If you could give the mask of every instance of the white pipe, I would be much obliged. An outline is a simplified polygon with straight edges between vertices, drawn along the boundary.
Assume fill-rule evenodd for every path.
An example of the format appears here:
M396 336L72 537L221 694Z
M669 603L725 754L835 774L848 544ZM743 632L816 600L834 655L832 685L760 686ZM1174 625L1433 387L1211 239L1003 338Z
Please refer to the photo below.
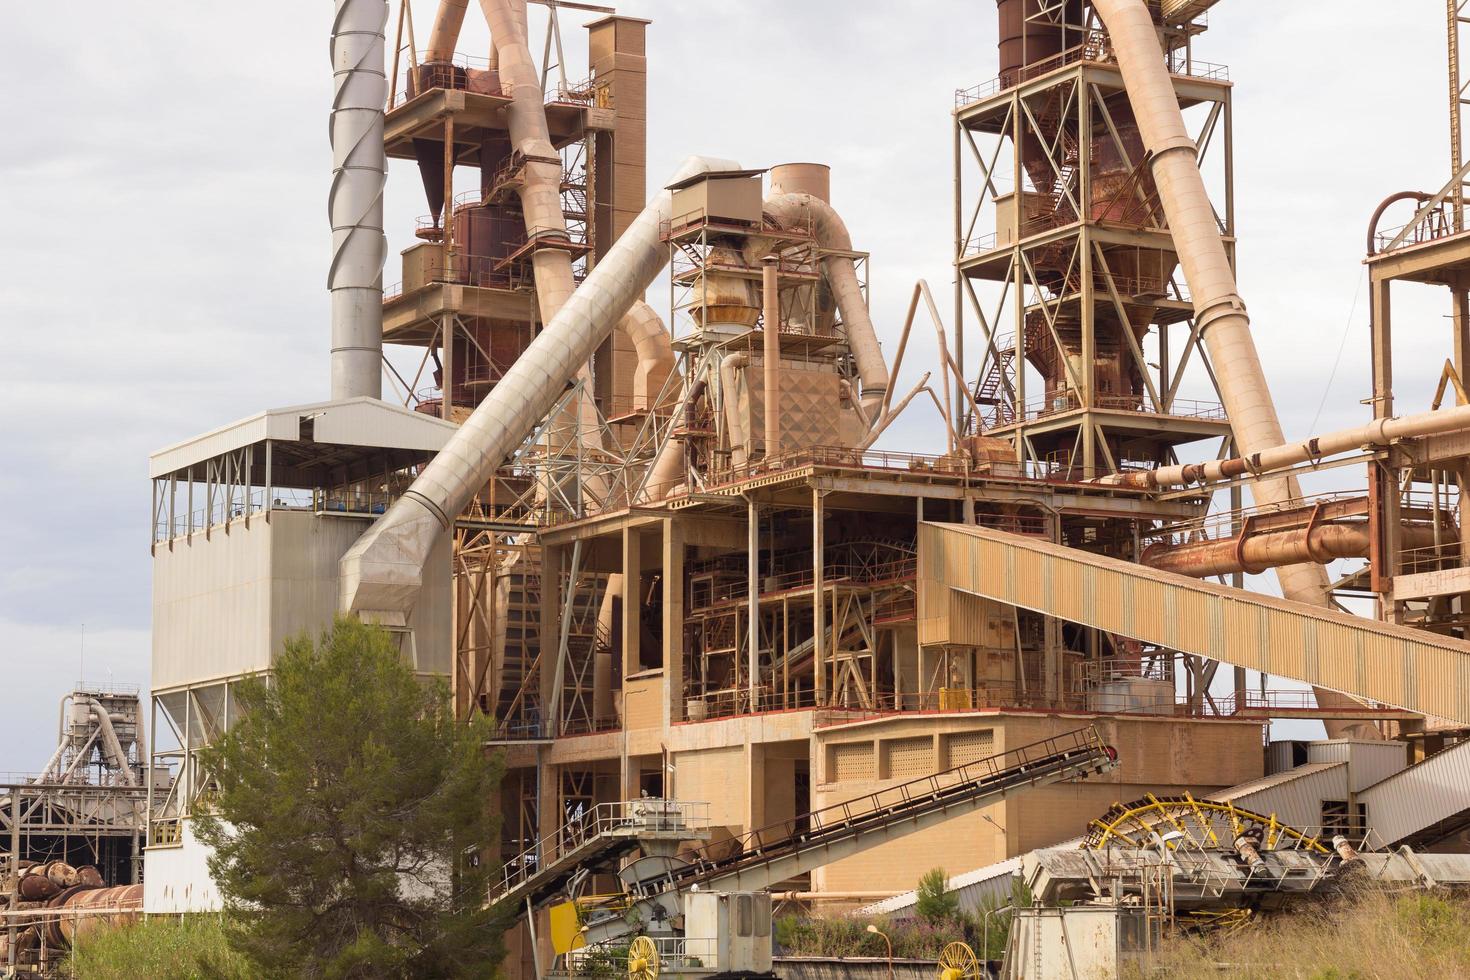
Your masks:
M423 566L430 549L478 491L554 405L567 384L654 279L667 257L660 240L660 223L671 218L671 193L665 190L656 195L565 304L397 502L354 545L341 560L340 601L343 611L403 617L414 606L422 583ZM739 170L735 163L694 157L684 162L670 183L701 172Z
M383 226L383 193L387 173L383 133L387 83L384 58L388 0L337 0L330 47L334 81L334 100L330 119L333 177L328 204L333 237L333 255L327 281L331 297L331 397L336 400L363 396L382 397L382 275L387 249Z
M1470 404L1407 416L1379 419L1367 424L1313 437L1303 442L1280 445L1244 457L1162 467L1155 470L1112 475L1097 482L1149 489L1212 483L1251 474L1264 474L1352 451L1387 447L1398 441L1470 429Z
M1144 144L1150 153L1152 170L1180 262L1193 297L1197 321L1212 361L1238 448L1248 455L1285 442L1250 330L1250 325L1197 162L1197 143L1188 135L1152 17L1143 0L1095 0L1095 9L1107 27ZM1325 606L1328 586L1324 570L1314 566L1289 566L1278 571L1283 592L1288 598ZM1301 495L1295 480L1280 478L1255 482L1253 495L1259 505L1288 505Z
M637 357L637 364L633 387L633 410L638 411L651 411L660 406L655 404L676 364L676 360L668 330L658 313L644 301L638 300L620 322L620 328L631 338Z
M88 699L91 716L95 721L101 734L104 750L111 760L113 767L119 771L126 785L133 786L136 782L126 755L114 730L109 715L96 699Z
M876 418L889 383L888 372L852 258L845 254L828 254L822 260L823 270L840 312L862 385L861 401L869 418ZM840 217L825 201L806 193L772 194L763 205L785 228L811 227L819 245L825 250L843 253L852 251L850 235Z
M1184 275L1192 294L1197 323L1214 366L1217 380L1238 449L1248 455L1286 442L1253 341L1249 321L1198 164L1198 146L1188 134L1154 21L1144 0L1093 0L1093 7L1107 28L1137 123ZM1323 566L1298 564L1275 569L1285 597L1318 606L1329 605L1329 582ZM1300 498L1300 488L1293 476L1255 481L1251 492L1258 506L1289 506ZM1317 689L1319 705L1342 700L1342 695ZM1328 735L1334 737L1352 727L1328 723Z
M721 399L725 415L732 463L737 468L743 466L749 461L751 453L751 435L747 424L748 418L739 408L737 372L748 365L749 359L743 352L726 356L720 363Z

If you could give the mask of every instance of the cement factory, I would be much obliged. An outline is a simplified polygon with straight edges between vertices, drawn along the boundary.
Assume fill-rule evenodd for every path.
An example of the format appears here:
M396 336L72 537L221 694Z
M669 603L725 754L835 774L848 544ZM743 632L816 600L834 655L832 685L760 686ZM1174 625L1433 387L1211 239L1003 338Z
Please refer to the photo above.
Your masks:
M650 20L567 0L450 0L419 24L405 0L334 0L330 118L331 399L267 409L152 454L152 693L79 689L63 702L57 752L41 775L0 788L0 832L8 842L6 975L46 975L84 921L216 911L222 906L192 826L213 780L198 753L237 718L236 685L268 671L286 639L348 613L384 626L418 674L449 679L458 716L488 715L503 764L501 877L485 900L514 919L507 977L577 977L594 952L615 948L628 977L844 977L783 956L772 915L888 917L912 914L920 874L942 866L963 909L1014 907L1003 960L958 942L908 976L1056 980L1119 976L1177 933L1314 903L1362 876L1410 889L1470 889L1470 535L1460 514L1470 495L1470 168L1462 134L1465 0L1447 0L1451 156L1442 187L1382 189L1384 205L1364 208L1367 280L1372 377L1356 384L1371 421L1287 442L1237 279L1233 79L1209 58L1211 35L1232 30L1232 5L1211 0L997 0L999 57L982 48L950 104L915 108L952 116L953 143L914 150L954 157L952 266L914 284L903 321L870 315L867 246L882 230L846 224L824 163L689 158L671 175L646 169ZM1444 286L1445 317L1429 324L1446 358L1438 391L1395 401L1392 297L1401 282ZM415 228L383 226L389 159L427 205ZM924 418L943 443L936 455L884 448L898 417ZM1270 741L1270 722L1321 721L1325 740ZM461 27L484 13L490 56L460 50ZM1299 478L1330 470L1343 491L1304 493ZM1280 593L1244 587L1271 571Z

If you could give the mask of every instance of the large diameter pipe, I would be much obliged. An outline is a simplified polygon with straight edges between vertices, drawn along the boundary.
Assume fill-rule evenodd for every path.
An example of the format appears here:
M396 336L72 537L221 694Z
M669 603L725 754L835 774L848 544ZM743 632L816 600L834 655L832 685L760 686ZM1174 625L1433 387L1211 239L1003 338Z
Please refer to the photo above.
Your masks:
M620 321L620 327L631 339L637 359L633 387L633 410L638 411L652 411L660 406L659 402L669 377L676 367L676 359L668 329L657 312L645 302L640 299Z
M1285 565L1311 562L1323 565L1340 558L1368 558L1371 538L1370 528L1362 524L1326 524L1318 526L1271 532L1251 533L1226 539L1178 544L1156 544L1145 550L1140 559L1142 564L1160 570L1200 578L1238 573L1258 573ZM1416 526L1404 528L1404 542L1410 549L1434 545L1434 528Z
M794 192L768 196L764 208L786 228L810 227L819 245L829 252L822 258L822 267L843 322L862 386L861 401L868 418L876 420L889 383L888 372L851 255L851 238L842 220L828 203L808 193Z
M1254 474L1264 474L1357 450L1387 447L1397 441L1470 429L1470 404L1406 416L1378 419L1366 424L1310 438L1302 442L1276 446L1245 456L1199 463L1170 466L1147 471L1136 471L1105 478L1102 482L1142 489L1153 489L1211 483Z
M328 204L334 249L327 280L331 298L331 395L334 400L365 396L382 397L382 275L387 249L383 226L383 196L387 170L383 134L387 82L384 55L388 5L386 0L337 0L330 45L335 95L330 120L333 177Z
M431 547L489 478L549 412L569 382L662 269L666 255L660 241L660 223L671 218L671 193L665 189L655 196L574 293L408 489L342 558L340 569L340 605L344 611L378 615L386 621L406 615L415 603L422 584L422 570ZM692 157L672 177L671 184L698 173L740 169L732 162Z
M142 912L143 898L143 884L133 884L107 888L100 888L83 885L68 889L46 903L49 912L42 921L48 943L54 948L72 948L82 938L107 928L115 928L135 922Z
M1254 344L1246 312L1197 161L1197 144L1188 134L1151 14L1143 0L1095 0L1094 7L1107 28L1144 143L1151 155L1151 168L1183 271L1194 299L1196 318L1211 359L1237 445L1248 455L1286 442ZM1319 566L1292 566L1277 571L1286 597L1319 605L1327 604L1328 582ZM1258 505L1289 505L1301 495L1293 478L1257 480L1252 491Z
M780 453L780 363L781 357L780 334L781 312L780 308L778 258L772 254L762 257L763 321L764 443L764 452L767 459Z
M1198 146L1188 134L1152 16L1144 0L1093 0L1093 7L1108 31L1144 146L1150 154L1150 166L1184 275L1192 293L1197 323L1210 356L1237 447L1246 455L1284 444L1285 440L1253 341L1249 321L1198 164ZM1297 564L1278 567L1276 573L1284 596L1324 608L1329 604L1329 585L1324 566ZM1286 506L1300 498L1300 487L1292 476L1254 481L1252 492L1257 505ZM1376 732L1371 726L1328 722L1328 737ZM1352 700L1336 692L1314 688L1320 706L1351 705Z
M462 28L469 0L440 0L435 16L424 57L425 62L447 62L451 60Z

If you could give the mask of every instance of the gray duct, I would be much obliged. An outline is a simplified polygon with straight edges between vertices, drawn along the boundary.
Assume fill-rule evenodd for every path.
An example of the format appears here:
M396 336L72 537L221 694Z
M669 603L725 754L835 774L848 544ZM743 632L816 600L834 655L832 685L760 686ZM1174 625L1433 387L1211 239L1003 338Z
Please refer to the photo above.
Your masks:
M383 226L383 196L387 170L383 132L387 86L384 57L388 5L386 0L337 0L330 47L334 79L334 98L330 121L330 136L333 158L333 179L328 203L333 239L333 254L327 282L331 297L331 397L335 400L363 396L382 397L382 273L387 250Z
M340 569L340 605L343 610L392 621L404 619L418 598L424 563L432 545L494 473L549 412L572 379L621 318L643 294L665 262L666 253L660 239L660 222L670 219L671 193L661 190L540 333L399 500L360 538L342 559ZM698 173L739 169L735 163L692 157L672 177L671 183Z

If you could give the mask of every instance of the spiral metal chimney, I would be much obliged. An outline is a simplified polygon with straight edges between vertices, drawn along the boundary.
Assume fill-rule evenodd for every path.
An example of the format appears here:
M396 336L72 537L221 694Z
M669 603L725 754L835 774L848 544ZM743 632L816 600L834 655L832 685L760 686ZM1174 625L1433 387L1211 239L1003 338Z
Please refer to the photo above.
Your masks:
M334 400L365 396L382 398L382 273L387 251L383 225L383 199L386 176L386 156L383 138L387 83L384 58L388 0L336 0L330 47L335 94L329 123L333 158L333 178L328 203L334 250L327 283L331 296L331 396Z

